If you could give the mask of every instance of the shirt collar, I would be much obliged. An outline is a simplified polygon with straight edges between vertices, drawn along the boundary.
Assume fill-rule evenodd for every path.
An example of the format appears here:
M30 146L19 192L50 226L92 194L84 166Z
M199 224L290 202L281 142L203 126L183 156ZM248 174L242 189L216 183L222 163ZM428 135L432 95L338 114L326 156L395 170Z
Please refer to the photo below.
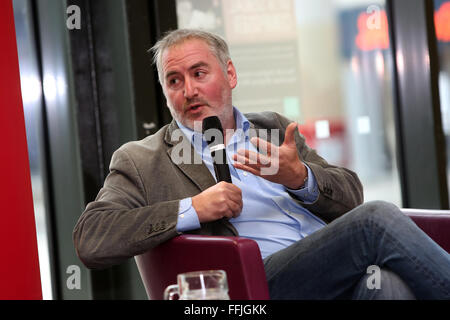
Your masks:
M207 147L207 143L203 140L203 136L201 132L197 132L185 126L177 120L175 121L184 134L189 140L196 150L198 152L202 153L204 148ZM236 131L239 132L243 133L246 135L248 134L248 130L250 126L250 123L246 117L235 107L233 107L233 113L235 118L236 126ZM236 141L236 132L235 133L228 143L229 144Z

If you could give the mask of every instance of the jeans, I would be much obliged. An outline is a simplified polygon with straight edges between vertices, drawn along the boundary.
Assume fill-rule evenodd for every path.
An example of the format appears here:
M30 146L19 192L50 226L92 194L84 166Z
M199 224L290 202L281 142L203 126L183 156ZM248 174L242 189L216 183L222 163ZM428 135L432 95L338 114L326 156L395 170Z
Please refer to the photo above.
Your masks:
M271 255L263 260L271 299L428 299L450 299L450 255L430 238L393 204L380 201L374 201L362 205L350 211L323 228L292 245ZM373 287L377 274L367 270L373 265L380 271L378 285Z

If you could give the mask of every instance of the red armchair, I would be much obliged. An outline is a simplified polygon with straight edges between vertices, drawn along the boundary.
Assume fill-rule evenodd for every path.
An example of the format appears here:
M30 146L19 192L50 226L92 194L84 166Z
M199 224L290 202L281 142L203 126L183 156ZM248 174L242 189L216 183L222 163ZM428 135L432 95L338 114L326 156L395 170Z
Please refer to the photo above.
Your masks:
M175 284L177 274L192 271L215 269L221 269L226 271L228 278L230 299L235 300L269 300L269 295L264 268L259 249L255 241L238 237L221 237L186 235L181 235L141 255L135 257L136 262L149 299L163 299L164 289L171 284ZM411 217L415 223L442 247L450 253L450 211L410 209L402 209L404 213Z
M157 247L141 255L135 257L136 262L149 299L163 299L163 292L168 285L176 283L177 274L192 271L219 269L226 271L228 280L230 300L269 300L268 288L261 256L259 249L255 241L238 237L220 237L189 235L183 235L172 239Z

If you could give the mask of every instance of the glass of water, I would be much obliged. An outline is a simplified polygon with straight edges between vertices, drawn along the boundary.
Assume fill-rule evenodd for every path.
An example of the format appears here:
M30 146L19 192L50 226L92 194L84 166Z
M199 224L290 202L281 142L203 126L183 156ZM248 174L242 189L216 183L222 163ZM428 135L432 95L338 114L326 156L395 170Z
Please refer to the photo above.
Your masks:
M164 292L164 300L174 300L177 295L180 300L230 300L228 293L228 286L226 272L222 270L208 270L206 271L200 271L184 273L177 276L177 284L168 286Z

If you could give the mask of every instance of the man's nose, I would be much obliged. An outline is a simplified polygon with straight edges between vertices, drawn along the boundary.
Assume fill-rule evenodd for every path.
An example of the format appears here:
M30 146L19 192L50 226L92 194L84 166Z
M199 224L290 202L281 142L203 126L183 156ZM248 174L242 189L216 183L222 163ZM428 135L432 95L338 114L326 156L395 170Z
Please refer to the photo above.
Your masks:
M188 78L186 80L185 78L184 93L184 97L186 98L190 98L196 96L198 93L197 87L196 86L195 81L192 80Z

